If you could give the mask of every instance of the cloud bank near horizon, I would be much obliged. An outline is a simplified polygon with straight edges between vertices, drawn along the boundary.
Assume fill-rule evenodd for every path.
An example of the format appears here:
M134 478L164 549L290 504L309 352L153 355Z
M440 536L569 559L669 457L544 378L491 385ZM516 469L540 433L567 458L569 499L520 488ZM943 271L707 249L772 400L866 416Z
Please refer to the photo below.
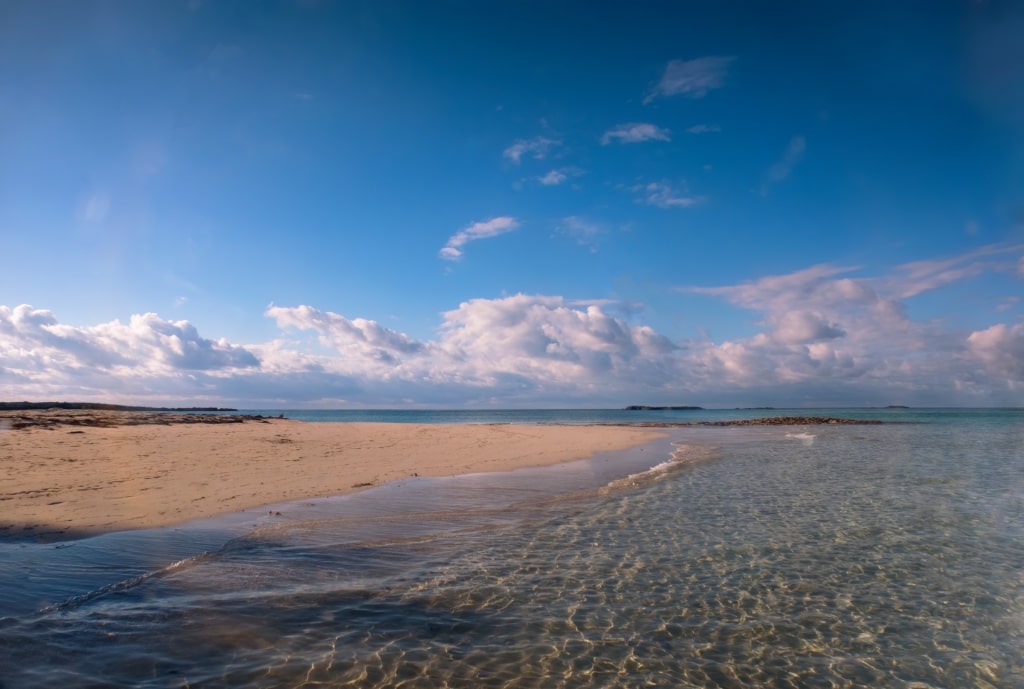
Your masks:
M1013 403L1024 389L1024 323L995 323L973 330L953 328L944 322L909 317L906 299L989 270L1013 270L1021 247L988 247L954 259L909 263L880 278L853 277L857 268L822 265L729 286L679 286L678 293L714 298L757 314L755 335L716 342L707 337L675 341L648 326L615 316L615 303L526 294L469 300L442 314L436 338L422 341L372 320L351 317L310 306L269 306L263 314L280 328L280 337L265 343L241 344L205 337L186 321L168 321L152 313L90 326L66 325L49 311L28 306L0 307L0 399L64 399L138 402L222 402L254 407L363 406L617 406L633 402L805 406L835 404L996 405Z

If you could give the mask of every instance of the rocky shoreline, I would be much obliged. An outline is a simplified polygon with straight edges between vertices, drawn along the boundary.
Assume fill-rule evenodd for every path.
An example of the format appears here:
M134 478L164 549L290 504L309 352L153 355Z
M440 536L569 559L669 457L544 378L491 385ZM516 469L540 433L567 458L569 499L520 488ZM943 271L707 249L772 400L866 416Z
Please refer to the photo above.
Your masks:
M151 412L71 409L51 409L42 410L0 411L0 429L17 430L34 428L53 429L66 426L111 428L121 426L195 424L228 424L250 422L268 423L271 419L284 418L245 414L219 414L158 411ZM783 426L826 425L879 425L886 423L880 420L809 416L779 416L717 421L696 421L674 422L662 421L613 423L593 425L626 426L656 428L692 427Z
M266 423L270 418L281 418L241 414L215 414L162 411L143 412L139 411L121 411L90 409L51 409L42 410L0 411L0 429L21 430L34 428L53 429L68 426L111 428L121 426L191 424L230 424L250 421Z
M624 424L633 426L667 428L700 426L705 427L769 426L837 425L881 425L887 422L874 419L854 419L834 417L800 416L780 416L776 417L764 417L749 419L742 419L715 421L663 422L639 422Z

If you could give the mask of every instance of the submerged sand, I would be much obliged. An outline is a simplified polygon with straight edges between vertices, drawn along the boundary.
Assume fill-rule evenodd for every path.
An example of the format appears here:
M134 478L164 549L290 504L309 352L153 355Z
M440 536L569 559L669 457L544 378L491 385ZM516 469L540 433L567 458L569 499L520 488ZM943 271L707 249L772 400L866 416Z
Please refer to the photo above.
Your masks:
M664 434L654 429L605 426L463 425L374 423L315 423L241 416L229 422L211 423L210 417L187 420L184 415L160 414L147 419L134 412L102 412L92 419L82 413L34 412L18 414L21 426L15 429L14 414L0 414L0 539L36 538L50 540L87 536L105 532L173 525L195 519L242 511L289 500L344 494L412 476L443 476L549 465L588 457L598 452L620 450L648 442Z

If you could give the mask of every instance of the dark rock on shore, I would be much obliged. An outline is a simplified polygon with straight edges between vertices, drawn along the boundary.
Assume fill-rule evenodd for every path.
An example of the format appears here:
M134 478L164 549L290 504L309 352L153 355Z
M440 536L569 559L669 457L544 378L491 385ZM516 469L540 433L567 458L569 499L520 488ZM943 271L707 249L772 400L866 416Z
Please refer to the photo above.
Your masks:
M248 421L266 422L271 418L258 415L186 413L167 411L139 412L133 411L70 409L49 409L14 411L0 411L0 429L23 429L34 428L53 429L64 426L113 428L119 426L142 425L211 424L242 423Z
M653 410L657 411L666 410L674 411L681 410L685 411L696 410L703 410L703 408L699 406L659 406L637 405L630 405L624 408L628 411L646 411Z
M689 426L722 427L751 426L790 426L813 425L882 425L884 421L871 419L854 419L831 417L801 416L780 416L776 417L765 417L750 419L742 419L715 421L669 422L639 422L627 425L650 427L685 427Z
M786 426L797 425L881 425L883 421L867 419L863 420L832 417L794 416L781 416L779 417L765 417L761 418L726 421L697 422L697 425L716 426L738 426L761 425Z
M169 411L174 412L229 412L238 410L231 408L209 407L156 407L132 406L98 403L72 402L25 402L0 402L0 411L20 411L58 409L69 410L116 411L163 412Z

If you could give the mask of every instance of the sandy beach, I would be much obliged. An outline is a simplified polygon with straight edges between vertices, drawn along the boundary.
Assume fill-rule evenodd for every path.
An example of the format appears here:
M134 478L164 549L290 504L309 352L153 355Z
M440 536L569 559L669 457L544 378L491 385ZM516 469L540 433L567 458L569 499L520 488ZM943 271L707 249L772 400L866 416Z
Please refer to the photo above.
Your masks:
M282 419L239 419L220 423L180 422L188 417L165 414L148 416L131 412L25 412L0 416L0 539L62 540L112 531L173 525L194 519L247 510L287 500L344 494L412 476L437 476L500 471L565 462L649 442L663 433L655 429L601 426L464 425L362 423L311 423Z

